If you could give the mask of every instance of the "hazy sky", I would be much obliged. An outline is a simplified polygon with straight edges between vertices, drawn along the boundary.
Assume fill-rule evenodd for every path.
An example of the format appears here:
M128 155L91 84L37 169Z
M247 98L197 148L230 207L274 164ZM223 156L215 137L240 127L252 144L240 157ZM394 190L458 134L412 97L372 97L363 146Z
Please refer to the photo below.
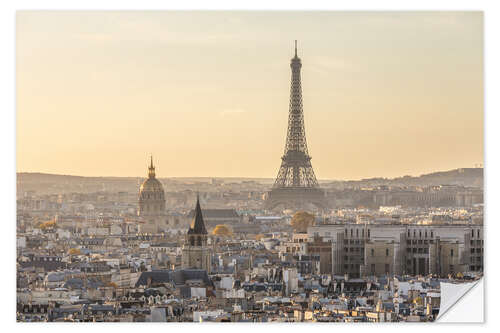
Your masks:
M290 82L290 60L293 55L293 41L297 38L302 65L302 82L306 135L314 169L318 179L356 179L379 176L391 177L473 166L483 161L483 15L478 12L101 12L17 12L17 172L40 172L92 176L146 176L149 153L154 154L158 177L204 176L249 177L275 177L281 162L286 135Z

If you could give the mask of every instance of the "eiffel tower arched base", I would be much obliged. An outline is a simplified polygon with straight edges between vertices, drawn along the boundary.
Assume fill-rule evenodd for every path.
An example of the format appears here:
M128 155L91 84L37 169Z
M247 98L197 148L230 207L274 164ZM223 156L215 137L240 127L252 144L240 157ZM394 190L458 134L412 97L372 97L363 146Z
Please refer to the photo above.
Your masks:
M271 210L281 205L287 209L307 209L312 205L321 210L327 209L328 206L324 190L317 188L293 187L286 187L282 188L275 188L268 192L268 196L265 202L264 208L270 210Z

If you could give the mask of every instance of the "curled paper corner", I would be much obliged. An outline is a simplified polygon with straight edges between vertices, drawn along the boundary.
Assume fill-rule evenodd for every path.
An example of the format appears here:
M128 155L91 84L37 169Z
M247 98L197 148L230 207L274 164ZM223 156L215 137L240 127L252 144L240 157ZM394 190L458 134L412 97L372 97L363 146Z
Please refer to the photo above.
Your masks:
M484 322L484 278L481 278L480 280L468 283L454 284L456 283L447 283L441 282L440 286L441 292L441 298L440 311L438 316L435 322L461 323L480 323Z

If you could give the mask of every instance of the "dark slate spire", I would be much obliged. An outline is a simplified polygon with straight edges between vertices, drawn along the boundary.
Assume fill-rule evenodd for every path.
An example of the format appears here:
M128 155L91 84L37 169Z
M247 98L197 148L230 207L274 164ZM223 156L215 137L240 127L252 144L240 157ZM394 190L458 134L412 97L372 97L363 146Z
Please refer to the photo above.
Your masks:
M196 208L195 209L195 214L188 231L188 234L207 234L207 233L203 219L202 213L199 201L199 196L197 196Z

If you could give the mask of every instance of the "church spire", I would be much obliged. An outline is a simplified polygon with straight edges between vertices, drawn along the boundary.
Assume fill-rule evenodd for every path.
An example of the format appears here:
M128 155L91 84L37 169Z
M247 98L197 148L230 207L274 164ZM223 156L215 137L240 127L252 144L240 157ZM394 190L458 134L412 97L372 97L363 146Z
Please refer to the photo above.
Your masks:
M155 178L155 168L153 164L153 158L151 154L151 160L150 165L148 169L149 170L148 174L149 178Z
M191 223L190 227L188 231L188 234L204 234L206 235L207 233L203 219L201 208L199 201L199 195L197 194L196 208L195 209L194 217Z

